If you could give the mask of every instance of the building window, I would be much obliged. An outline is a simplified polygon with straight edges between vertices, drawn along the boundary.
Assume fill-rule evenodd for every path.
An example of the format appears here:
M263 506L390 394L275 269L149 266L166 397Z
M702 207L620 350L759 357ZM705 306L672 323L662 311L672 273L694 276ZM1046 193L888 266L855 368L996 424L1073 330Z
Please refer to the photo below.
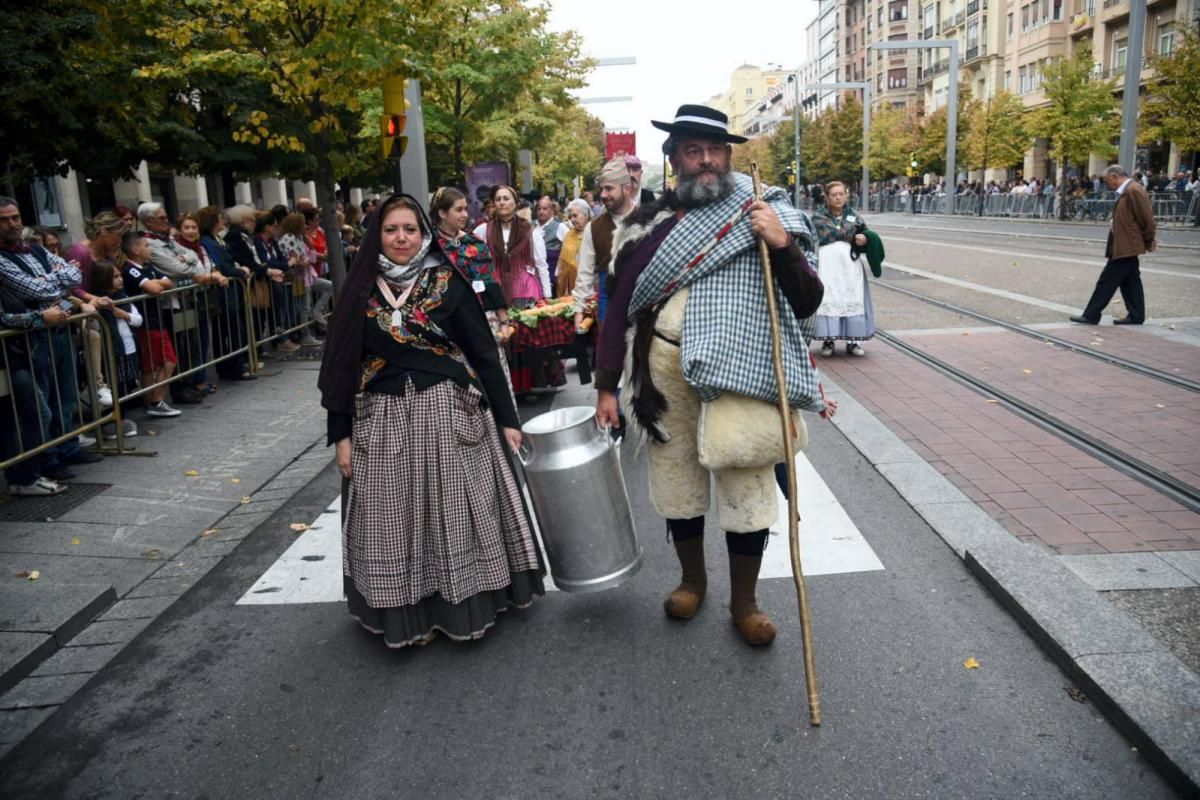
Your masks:
M907 87L907 68L897 68L895 69L890 69L888 73L888 89L899 89Z
M1029 6L1026 5L1021 7L1021 14L1022 18L1021 27L1022 32L1027 32L1030 26L1029 21Z
M1029 91L1028 78L1028 70L1027 66L1020 66L1018 72L1018 94L1024 95Z
M1004 82L1003 87L1004 91L1012 91L1011 80L1011 71L1006 71L1004 74Z
M906 34L901 33L897 34L889 35L889 40L904 40L908 38ZM905 56L907 53L907 49L898 49L889 51L892 56Z
M1113 71L1118 71L1123 70L1126 64L1127 58L1127 45L1126 41L1122 40L1114 43Z
M1010 13L1007 16L1007 35L1010 40L1013 36L1014 24L1014 14Z
M1053 20L1058 21L1063 19L1063 0L1053 0Z
M1169 56L1173 50L1173 23L1168 23L1158 27L1158 53L1163 56Z
M753 87L748 87L745 92L747 97L753 97L754 93Z

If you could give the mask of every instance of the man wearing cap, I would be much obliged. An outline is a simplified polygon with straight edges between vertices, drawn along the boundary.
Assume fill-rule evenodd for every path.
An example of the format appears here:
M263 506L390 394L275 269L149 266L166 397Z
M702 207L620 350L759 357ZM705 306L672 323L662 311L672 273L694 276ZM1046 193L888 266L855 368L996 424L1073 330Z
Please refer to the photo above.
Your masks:
M578 270L575 288L573 292L576 329L582 325L584 308L593 292L598 294L597 318L601 323L605 319L608 293L607 279L614 234L620 221L635 208L636 190L623 157L617 156L606 163L599 176L602 204L606 210L591 221L585 229L578 256Z
M654 192L648 189L642 187L643 165L639 158L635 155L626 155L625 160L626 166L633 184L636 191L635 197L637 203L643 205L654 202L655 198Z
M776 627L756 603L756 584L770 526L778 517L773 465L787 457L780 441L771 329L766 306L758 240L766 241L779 295L781 338L789 404L794 409L825 410L806 345L823 291L816 274L815 233L806 216L791 207L786 191L772 187L756 202L750 177L731 171L732 144L747 141L729 132L725 114L702 105L683 105L673 121L652 123L670 134L663 148L676 174L677 188L632 212L618 230L613 243L615 282L596 354L597 417L600 424L617 424L617 388L624 370L622 401L640 430L648 439L650 496L656 510L665 518L681 567L682 579L663 604L668 616L687 620L697 613L707 587L703 534L710 503L710 480L715 476L718 524L725 533L731 580L730 613L740 636L754 646L774 640ZM794 412L792 422L803 442L803 420ZM626 363L626 329L634 329Z

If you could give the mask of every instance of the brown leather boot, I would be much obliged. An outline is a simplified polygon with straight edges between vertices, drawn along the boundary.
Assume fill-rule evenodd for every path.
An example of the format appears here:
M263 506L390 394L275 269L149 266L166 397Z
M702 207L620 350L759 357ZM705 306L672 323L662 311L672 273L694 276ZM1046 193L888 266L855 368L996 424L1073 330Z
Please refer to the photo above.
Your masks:
M681 583L669 594L664 603L664 608L668 616L681 619L689 619L695 616L706 592L707 584L703 536L697 536L681 541L675 541L674 545L682 570Z
M767 615L757 606L755 590L762 560L762 556L752 556L729 553L731 586L730 610L734 623L743 639L749 644L758 646L769 644L776 638L777 630Z

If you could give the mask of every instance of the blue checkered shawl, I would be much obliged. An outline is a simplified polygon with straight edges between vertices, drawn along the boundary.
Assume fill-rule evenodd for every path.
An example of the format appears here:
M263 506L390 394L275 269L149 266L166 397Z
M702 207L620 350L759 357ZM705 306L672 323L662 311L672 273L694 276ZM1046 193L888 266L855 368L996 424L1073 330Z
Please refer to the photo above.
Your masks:
M630 306L631 318L663 302L679 288L689 287L681 347L683 377L704 401L712 401L725 390L777 404L778 392L772 358L772 340L758 246L750 225L747 202L753 199L752 178L735 173L735 190L729 198L688 211L668 235L637 280ZM813 319L797 321L776 282L788 400L792 407L820 412L825 408L807 343L813 334ZM763 196L804 252L813 271L817 269L816 235L808 216L790 206L785 190L767 186ZM727 230L714 245L713 240L728 226Z

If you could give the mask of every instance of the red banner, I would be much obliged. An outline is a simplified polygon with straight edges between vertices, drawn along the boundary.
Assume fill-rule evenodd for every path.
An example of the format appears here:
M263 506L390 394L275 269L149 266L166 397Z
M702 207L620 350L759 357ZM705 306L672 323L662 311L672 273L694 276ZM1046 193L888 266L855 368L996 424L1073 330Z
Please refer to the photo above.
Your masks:
M617 156L632 155L636 153L636 132L606 132L606 145L605 160L607 161Z

